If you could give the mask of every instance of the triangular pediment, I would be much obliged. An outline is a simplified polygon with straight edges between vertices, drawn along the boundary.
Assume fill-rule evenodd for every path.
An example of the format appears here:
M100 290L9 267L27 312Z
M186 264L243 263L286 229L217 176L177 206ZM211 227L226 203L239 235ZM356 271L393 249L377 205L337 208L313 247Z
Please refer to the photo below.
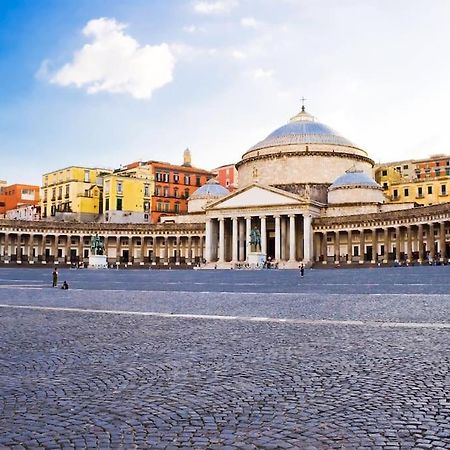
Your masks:
M306 201L297 195L293 194L271 187L253 184L237 191L208 206L207 209L210 210L237 208L246 208L292 205L303 205Z

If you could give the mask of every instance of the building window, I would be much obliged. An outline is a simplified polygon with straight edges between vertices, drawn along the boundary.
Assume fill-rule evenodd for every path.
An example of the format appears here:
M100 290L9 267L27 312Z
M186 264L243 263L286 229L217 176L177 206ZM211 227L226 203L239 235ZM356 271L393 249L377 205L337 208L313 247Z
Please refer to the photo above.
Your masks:
M427 188L427 192L430 196L432 193L432 186L428 186Z
M190 185L190 177L189 175L185 175L184 178L184 184L186 185Z
M178 173L174 173L173 177L174 183L179 183L179 175Z
M189 198L189 189L185 189L184 192L184 196L186 199Z
M89 183L90 181L90 172L89 170L85 170L84 173L84 182Z
M109 198L106 198L105 201L105 211L108 211L109 209Z
M398 198L398 191L399 190L395 189L393 191L393 196L394 198Z
M169 189L168 187L164 187L164 197L169 197Z
M178 214L180 211L180 205L179 203L175 203L174 208L174 212Z
M353 256L357 257L358 255L359 257L359 246L353 246Z
M118 194L122 194L123 192L123 185L122 181L118 181L117 184L117 192Z
M116 209L117 211L121 211L122 209L122 198L117 198L116 201Z
M441 195L446 195L447 193L446 185L444 184L442 185L441 186Z
M144 185L144 196L147 197L150 195L149 190L149 185L145 184L147 185Z
M403 168L405 170L409 169L408 168L408 165L404 165Z
M169 204L170 203L166 202L164 204L164 211L167 212L169 211Z
M388 183L386 182L383 183L383 188L384 190L388 189ZM229 182L227 180L227 187L229 186Z
M61 185L58 189L58 198L59 200L62 199L62 192L63 188Z
M382 170L382 176L387 176L388 175L388 171L386 170Z
M146 203L145 201L143 205L144 207L144 211L149 211L150 209L150 202L146 201Z
M65 193L65 197L69 197L70 193L70 185L66 185Z
M419 197L423 196L423 191L422 187L418 187L418 191L417 192Z
M105 194L109 194L110 190L110 182L108 179L106 182L105 180L104 186L104 190Z
M201 180L200 176L196 176L196 185L199 186L201 185Z
M155 196L160 196L160 188L161 187L157 186L155 188Z
M440 169L435 169L435 176L440 176Z
M404 196L407 197L409 196L409 190L408 188L404 188Z
M440 163L438 162L436 162L436 167L439 167L440 165Z
M174 197L177 198L179 197L179 192L178 188L174 188Z

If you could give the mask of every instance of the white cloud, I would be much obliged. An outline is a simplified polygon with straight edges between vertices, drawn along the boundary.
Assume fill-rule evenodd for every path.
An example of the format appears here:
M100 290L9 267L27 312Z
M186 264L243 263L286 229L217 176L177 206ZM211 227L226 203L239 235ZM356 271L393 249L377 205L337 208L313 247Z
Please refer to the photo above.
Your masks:
M185 26L183 27L183 31L187 32L188 33L194 33L199 29L194 25L188 25L190 26Z
M63 86L74 85L79 88L84 88L91 94L100 92L119 93L127 93L137 99L149 99L154 91L172 81L175 59L168 45L164 43L155 46L147 45L142 46L133 38L124 32L126 25L109 18L101 18L89 21L83 30L84 35L91 38L92 42L85 45L75 53L72 61L61 68L51 77L50 82Z
M241 60L246 59L246 54L244 52L237 50L233 50L231 53L232 57L236 59Z
M246 18L242 18L240 22L242 27L247 28L251 28L256 29L259 27L260 23L253 17L244 17Z
M222 14L230 12L233 8L237 6L238 2L237 0L217 0L213 1L209 0L196 0L193 4L194 11L199 14L207 15Z
M258 68L253 71L252 74L255 79L268 79L272 78L274 72L275 71L266 69Z

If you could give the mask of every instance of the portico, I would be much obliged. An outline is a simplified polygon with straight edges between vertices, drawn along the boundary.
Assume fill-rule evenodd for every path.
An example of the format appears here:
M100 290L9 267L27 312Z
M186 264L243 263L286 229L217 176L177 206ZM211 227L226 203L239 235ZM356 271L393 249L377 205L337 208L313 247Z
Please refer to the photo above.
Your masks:
M211 204L206 210L206 244L205 253L207 261L221 267L228 267L247 263L252 250L250 244L250 234L253 229L257 229L261 238L259 252L265 255L268 259L285 267L297 267L300 261L308 265L312 260L312 218L319 215L320 205L288 192L255 183Z

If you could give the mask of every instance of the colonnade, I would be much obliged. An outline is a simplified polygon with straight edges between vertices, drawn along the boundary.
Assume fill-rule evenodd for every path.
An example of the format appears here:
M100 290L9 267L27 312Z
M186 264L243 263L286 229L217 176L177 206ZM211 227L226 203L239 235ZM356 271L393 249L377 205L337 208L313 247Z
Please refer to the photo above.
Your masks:
M413 263L411 262L420 262L447 261L450 256L450 221L444 220L439 220L426 223L414 223L391 225L380 227L366 227L343 229L326 229L314 231L314 247L315 261L325 263L357 262L386 263L390 261Z
M312 216L307 214L293 212L287 214L247 215L239 216L235 215L230 217L223 216L206 218L205 237L206 241L205 248L205 259L210 262L227 263L233 263L246 262L251 251L261 253L276 261L284 261L293 263L297 261L309 262L312 258ZM251 247L251 229L259 230L261 242L259 248Z
M122 234L118 235L100 235L104 242L108 263L113 264L121 263L128 264L196 264L202 262L204 257L204 236L199 234L139 236ZM6 232L0 232L0 262L7 263L31 264L48 263L65 263L69 264L87 262L90 252L91 234L45 233L31 233L14 231Z

